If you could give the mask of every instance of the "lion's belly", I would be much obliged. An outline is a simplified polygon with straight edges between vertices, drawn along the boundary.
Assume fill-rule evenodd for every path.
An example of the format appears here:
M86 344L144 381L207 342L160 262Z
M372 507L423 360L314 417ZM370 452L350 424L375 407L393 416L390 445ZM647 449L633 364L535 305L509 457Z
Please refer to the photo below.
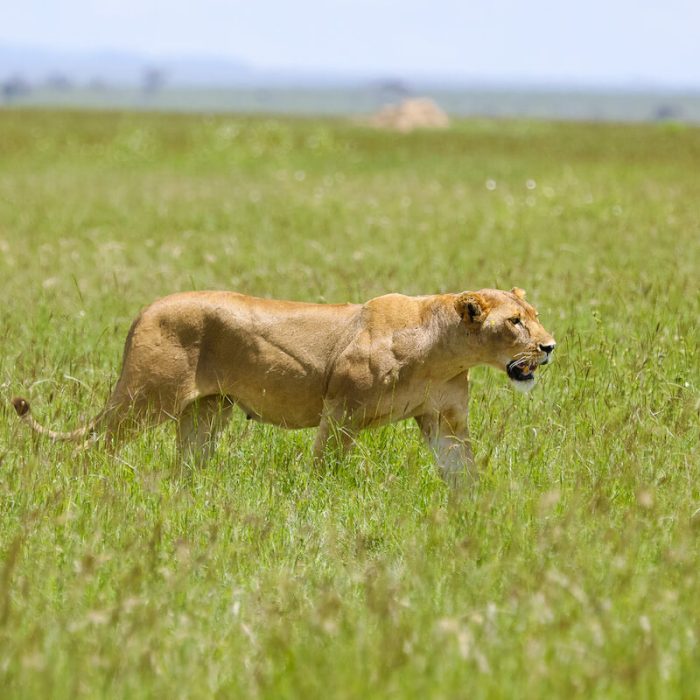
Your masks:
M276 316L259 310L233 313L222 309L208 322L198 354L196 383L200 394L223 393L233 398L252 419L288 428L302 428L318 426L323 406L328 360L344 326L338 322L337 313L329 315L327 309L313 307L312 312L305 309Z
M234 387L230 394L250 419L292 429L315 427L319 424L323 404L321 394L302 382L287 382L282 386L276 386L274 381L269 381L258 387L247 385Z
M230 344L215 357L211 357L199 371L197 383L202 393L217 393L230 395L251 419L289 428L304 428L318 425L323 405L324 369L320 361L314 361L309 352L303 357L275 347L252 336L248 336L245 340Z
M426 400L425 394L418 395L410 391L398 391L391 395L382 395L369 401L356 412L356 419L358 423L358 427L365 428L380 426L422 414L425 410Z

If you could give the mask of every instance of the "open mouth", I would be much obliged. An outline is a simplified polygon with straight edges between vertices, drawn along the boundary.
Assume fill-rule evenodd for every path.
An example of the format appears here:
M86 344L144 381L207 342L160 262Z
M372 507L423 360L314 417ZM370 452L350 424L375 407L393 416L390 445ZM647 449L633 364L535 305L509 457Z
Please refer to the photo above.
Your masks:
M511 361L506 367L507 374L511 380L518 382L526 382L534 380L534 373L539 364L537 361L520 359Z

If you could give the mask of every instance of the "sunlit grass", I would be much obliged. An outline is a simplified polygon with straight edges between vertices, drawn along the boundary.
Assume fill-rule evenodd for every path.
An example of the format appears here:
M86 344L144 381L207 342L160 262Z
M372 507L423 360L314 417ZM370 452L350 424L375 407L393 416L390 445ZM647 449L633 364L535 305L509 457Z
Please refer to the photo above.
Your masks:
M311 432L285 432L235 418L211 466L187 480L174 475L172 425L147 434L113 459L98 451L77 458L70 447L32 439L3 399L0 434L0 687L2 697L550 697L695 697L700 691L699 423L700 131L676 127L559 125L518 122L464 122L447 132L398 136L331 121L0 111L0 276L2 293L0 375L3 398L26 393L41 421L68 428L98 411L115 381L126 331L137 310L159 295L186 289L227 288L259 295L317 301L360 301L388 291L423 293L517 285L525 288L559 343L555 362L527 398L513 393L504 377L486 369L475 371L470 425L483 478L477 492L454 498L441 483L412 423L362 435L357 451L323 476L310 470Z

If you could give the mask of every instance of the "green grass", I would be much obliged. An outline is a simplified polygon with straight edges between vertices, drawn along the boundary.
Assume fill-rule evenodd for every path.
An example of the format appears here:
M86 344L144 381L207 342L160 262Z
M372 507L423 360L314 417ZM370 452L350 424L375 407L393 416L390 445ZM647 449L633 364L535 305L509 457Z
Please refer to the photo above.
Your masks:
M416 697L697 697L700 692L700 550L699 424L700 130L678 127L463 121L449 131L399 136L332 121L0 111L0 387L0 693L3 698ZM528 397L513 393L504 375L483 368L474 372L471 426L483 478L476 492L452 497L440 481L414 425L407 423L364 434L354 454L323 477L310 471L311 431L287 432L234 419L211 466L183 481L172 472L173 426L149 433L113 459L98 450L81 459L68 447L31 438L6 401L19 392L31 398L38 419L64 429L99 411L116 377L126 331L137 310L159 295L185 289L228 288L259 295L317 301L360 301L385 292L425 293L521 285L559 342L554 362Z

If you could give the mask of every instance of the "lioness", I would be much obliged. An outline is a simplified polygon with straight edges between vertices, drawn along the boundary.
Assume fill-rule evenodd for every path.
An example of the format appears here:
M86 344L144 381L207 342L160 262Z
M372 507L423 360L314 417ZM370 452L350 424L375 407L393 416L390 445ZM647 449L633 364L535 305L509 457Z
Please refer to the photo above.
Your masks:
M346 450L359 430L413 417L435 455L442 476L450 482L463 470L475 477L468 431L469 368L485 363L506 372L517 388L530 389L538 366L548 363L556 342L541 324L522 290L514 288L509 292L494 289L417 297L393 294L377 297L364 304L316 304L262 299L231 292L211 291L174 294L151 303L134 321L126 339L121 374L104 410L88 424L71 432L56 432L39 425L30 414L29 402L22 398L12 399L17 413L32 429L55 440L103 439L110 448L169 418L175 419L180 457L187 463L204 463L214 449L217 436L236 405L251 419L289 428L318 427L314 449L315 460L321 460L330 442Z

